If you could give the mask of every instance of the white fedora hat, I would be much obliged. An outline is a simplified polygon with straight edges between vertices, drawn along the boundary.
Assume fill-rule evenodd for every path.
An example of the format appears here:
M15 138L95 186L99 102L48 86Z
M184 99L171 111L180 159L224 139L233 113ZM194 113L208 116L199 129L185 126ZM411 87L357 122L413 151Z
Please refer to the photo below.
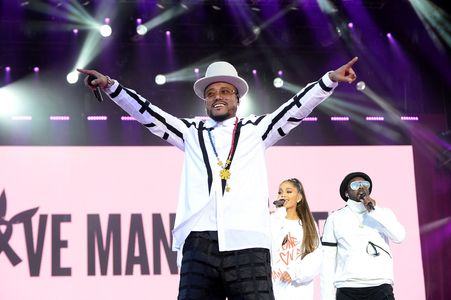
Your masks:
M227 62L223 61L218 61L220 62L215 62L209 65L206 71L205 77L199 79L195 82L193 87L196 95L200 98L204 100L204 94L205 90L210 84L218 82L225 82L230 84L234 86L238 91L240 98L245 96L249 88L247 82L243 78L239 77L237 71L234 66Z

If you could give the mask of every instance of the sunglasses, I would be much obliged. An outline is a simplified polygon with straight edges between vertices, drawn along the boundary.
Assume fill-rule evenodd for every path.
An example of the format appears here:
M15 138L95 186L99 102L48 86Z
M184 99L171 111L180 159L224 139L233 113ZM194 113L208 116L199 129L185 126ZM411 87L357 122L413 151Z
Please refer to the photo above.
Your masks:
M370 182L366 181L354 181L350 183L350 188L355 191L362 187L365 188L370 188L371 185Z

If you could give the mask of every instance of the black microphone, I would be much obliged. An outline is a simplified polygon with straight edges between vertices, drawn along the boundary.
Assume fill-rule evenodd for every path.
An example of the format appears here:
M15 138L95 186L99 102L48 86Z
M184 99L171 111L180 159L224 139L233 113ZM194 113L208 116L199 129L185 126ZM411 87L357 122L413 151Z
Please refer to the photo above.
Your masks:
M360 193L359 194L359 199L360 201L364 200L365 195L366 197L366 192L364 191ZM370 201L367 205L369 209L369 210L373 210L375 209L373 203L371 202Z
M91 82L96 79L97 79L97 77L93 75L89 75L87 81L88 81L88 85L94 88L93 92L96 98L99 102L102 102L103 100L102 95L100 89L98 85L93 85Z
M273 203L277 208L282 207L283 207L283 206L285 202L285 201L284 199L281 199L273 201Z

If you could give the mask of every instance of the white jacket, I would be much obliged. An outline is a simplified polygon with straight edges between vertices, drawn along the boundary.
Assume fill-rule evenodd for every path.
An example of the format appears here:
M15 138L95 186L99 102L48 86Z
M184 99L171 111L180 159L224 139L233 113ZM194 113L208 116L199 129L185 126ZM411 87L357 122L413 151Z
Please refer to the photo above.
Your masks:
M217 164L217 159L209 140L208 130L214 127L215 146L219 156L224 162L231 147L231 139L235 118L218 123L210 119L205 120L198 118L178 118L164 111L133 91L122 86L117 81L106 91L112 100L154 134L180 149L185 153L178 204L173 232L173 250L180 250L186 238L199 221L209 217L215 217L215 222L210 222L218 227L210 229L218 231L219 251L225 251L259 247L270 249L271 245L269 218L267 173L264 153L266 149L274 144L298 125L312 110L329 96L337 85L326 74L318 81L310 84L270 114L259 116L251 116L240 119L236 133L236 145L230 169L231 175L228 183L231 188L230 192L224 192L224 185L219 176L220 168ZM144 177L137 185L141 187L146 182ZM216 211L216 215L210 213L212 209Z
M346 206L330 214L326 221L321 239L323 248L323 264L321 272L321 300L328 300L335 299L335 288L350 287L364 287L377 286L383 284L393 284L393 255L390 250L389 240L399 243L405 238L405 230L390 209L377 207L369 213L361 202L348 200Z

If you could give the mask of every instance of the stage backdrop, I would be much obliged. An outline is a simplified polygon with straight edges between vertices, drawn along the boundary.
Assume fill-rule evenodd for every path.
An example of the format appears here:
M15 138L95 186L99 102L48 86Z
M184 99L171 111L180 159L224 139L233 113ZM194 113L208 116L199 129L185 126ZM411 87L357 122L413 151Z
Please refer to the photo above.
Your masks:
M178 272L174 253L170 249L171 238L170 229L174 221L183 157L183 153L173 147L0 147L0 300L61 299L176 299L178 284ZM276 197L279 181L296 176L303 182L310 205L319 221L321 231L328 212L343 206L345 202L339 197L338 188L343 176L352 171L364 171L372 177L374 186L372 195L380 207L391 207L407 230L406 240L401 244L392 244L395 266L395 294L398 299L424 299L425 293L420 248L412 150L411 146L357 146L311 147L272 147L267 153L271 203Z

